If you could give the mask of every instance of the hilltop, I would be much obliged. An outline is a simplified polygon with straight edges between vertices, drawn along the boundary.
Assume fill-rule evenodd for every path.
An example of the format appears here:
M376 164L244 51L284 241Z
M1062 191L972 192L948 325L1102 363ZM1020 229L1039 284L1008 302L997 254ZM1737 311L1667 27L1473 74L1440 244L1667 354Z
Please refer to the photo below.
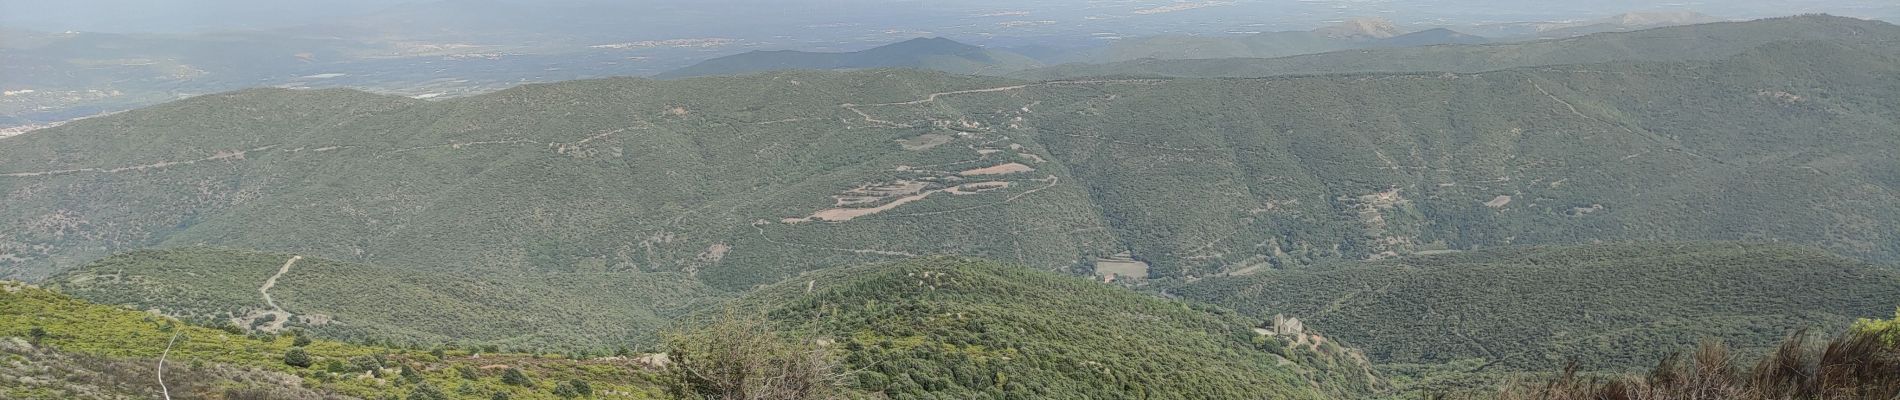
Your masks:
M987 49L939 37L914 39L860 51L841 53L827 53L783 50L779 51L756 51L706 60L690 66L658 74L655 78L666 79L720 75L738 75L771 71L803 69L829 70L904 67L964 74L996 74L1036 67L1041 64L1029 57L1001 50Z

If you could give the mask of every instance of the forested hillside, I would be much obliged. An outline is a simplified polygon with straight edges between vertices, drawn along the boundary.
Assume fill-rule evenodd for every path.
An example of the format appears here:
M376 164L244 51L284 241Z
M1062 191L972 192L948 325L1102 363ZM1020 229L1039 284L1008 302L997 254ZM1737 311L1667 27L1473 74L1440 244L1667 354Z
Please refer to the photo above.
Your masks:
M1885 316L1900 298L1900 272L1890 267L1869 265L1809 249L1767 245L1710 243L1702 244L1619 244L1545 248L1530 247L1411 257L1385 261L1342 264L1205 279L1168 288L1169 294L1231 307L1246 313L1284 313L1323 328L1342 342L1365 349L1375 361L1390 363L1440 363L1472 359L1501 370L1547 369L1574 361L1587 370L1625 370L1648 367L1677 349L1692 348L1702 339L1721 338L1748 354L1764 353L1790 334L1803 329L1839 333L1859 318Z
M1776 43L1714 62L1597 64L1458 74L1345 75L1236 80L1098 80L1027 82L908 71L803 72L674 81L615 79L526 86L485 96L429 102L343 91L256 90L201 97L11 138L0 151L0 263L10 277L34 279L130 249L207 245L275 251L429 273L464 272L504 277L583 272L614 283L691 279L722 290L742 290L808 270L934 254L976 255L1044 269L1089 272L1100 258L1122 253L1148 266L1116 273L1134 278L1207 276L1231 271L1394 256L1426 250L1638 240L1765 240L1807 244L1870 261L1900 260L1900 195L1899 118L1900 64L1885 54L1827 42Z
M1521 67L1630 61L1664 62L1721 59L1762 45L1782 41L1824 40L1889 49L1900 36L1900 28L1885 22L1824 15L1805 15L1740 22L1723 22L1660 28L1639 31L1601 33L1577 37L1520 42L1439 46L1354 49L1323 53L1256 58L1151 59L1091 64L1069 64L1012 73L1015 77L1030 79L1053 79L1093 76L1258 77L1304 74L1326 74L1368 72L1479 72ZM1457 38L1439 39L1440 43L1457 45Z

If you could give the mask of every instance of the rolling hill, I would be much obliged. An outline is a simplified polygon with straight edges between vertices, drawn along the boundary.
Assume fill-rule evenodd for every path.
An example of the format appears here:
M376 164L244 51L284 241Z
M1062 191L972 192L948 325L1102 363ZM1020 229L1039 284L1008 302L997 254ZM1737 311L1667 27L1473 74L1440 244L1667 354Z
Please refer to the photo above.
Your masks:
M1202 277L1262 265L1286 266L1506 245L1663 240L1756 240L1808 244L1872 262L1900 261L1899 161L1896 62L1886 53L1828 42L1775 43L1719 61L1602 64L1518 69L1476 74L1369 74L1246 79L1105 79L1035 82L912 71L799 72L670 81L608 79L525 86L487 95L432 102L346 91L255 90L200 97L8 138L0 156L0 272L32 280L132 249L205 245L288 253L425 273L455 272L506 277L558 272L599 273L641 283L683 276L721 290L743 290L813 269L935 254L975 255L1050 270L1093 272L1097 260L1122 253L1148 267L1117 273L1137 277Z
M1009 76L1028 79L1056 79L1095 76L1247 77L1364 72L1480 72L1522 67L1631 61L1667 62L1722 59L1767 44L1786 41L1827 40L1891 50L1893 41L1900 40L1900 28L1885 22L1823 15L1806 15L1741 22L1725 22L1659 28L1632 32L1599 33L1585 36L1511 43L1350 50L1273 58L1233 58L1182 60L1140 60L1095 64L1068 64L1014 73Z
M1070 276L973 259L935 257L907 261L827 269L760 289L734 302L740 308L760 311L785 328L832 340L849 351L844 368L864 371L858 389L897 397L920 396L959 398L1080 398L1279 399L1360 397L1384 388L1360 355L1322 337L1323 329L1258 330L1266 320L1158 298Z
M656 75L658 79L672 79L703 76L726 75L737 75L780 70L827 70L885 68L913 68L963 74L985 74L994 75L1040 66L1039 62L1025 56L1005 51L982 48L939 37L914 39L861 51L842 53L830 53L795 51L756 51L706 60L690 66Z

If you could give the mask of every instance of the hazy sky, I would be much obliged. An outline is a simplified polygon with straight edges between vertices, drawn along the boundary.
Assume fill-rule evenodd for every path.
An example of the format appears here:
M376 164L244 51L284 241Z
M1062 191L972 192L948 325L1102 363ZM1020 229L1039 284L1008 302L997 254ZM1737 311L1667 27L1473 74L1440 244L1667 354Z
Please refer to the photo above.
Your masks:
M1228 19L1286 20L1289 14L1382 16L1401 21L1448 20L1459 22L1524 19L1548 20L1599 17L1628 11L1688 9L1727 18L1750 18L1816 12L1892 20L1900 16L1900 0L1694 0L1672 1L1634 0L1036 0L1016 1L994 0L885 0L726 0L702 1L608 0L450 0L455 1L507 1L543 4L609 3L634 11L660 6L708 12L746 8L773 8L776 12L762 15L796 16L800 13L826 12L837 15L818 16L846 22L894 22L898 21L854 21L850 19L952 10L992 10L1020 13L1061 23L1088 17L1083 10L1122 9L1207 5L1201 8L1185 7L1169 17L1189 18L1217 16ZM176 32L273 28L299 25L370 13L403 3L421 3L425 0L0 0L0 27L53 31L72 30L111 32ZM732 21L736 24L770 23L766 21Z

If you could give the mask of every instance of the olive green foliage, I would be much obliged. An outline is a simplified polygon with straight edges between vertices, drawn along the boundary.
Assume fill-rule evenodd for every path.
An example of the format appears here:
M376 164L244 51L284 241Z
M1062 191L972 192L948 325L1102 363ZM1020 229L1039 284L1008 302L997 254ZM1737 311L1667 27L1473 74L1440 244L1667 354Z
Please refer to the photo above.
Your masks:
M729 310L725 316L688 331L672 334L667 339L670 361L666 367L665 383L670 394L685 399L731 400L762 399L802 400L842 398L840 391L845 374L838 365L834 349L819 345L809 338L785 338L760 318L747 318Z
M1705 337L1727 338L1745 353L1766 352L1790 332L1810 328L1841 330L1862 316L1883 315L1900 294L1900 273L1810 249L1783 246L1708 243L1704 244L1626 244L1512 248L1263 272L1246 276L1212 278L1167 288L1168 293L1255 313L1285 313L1364 351L1376 361L1392 363L1444 363L1477 358L1485 361L1466 369L1544 369L1573 360L1586 370L1619 371L1651 365L1668 352L1693 346Z
M567 399L592 396L593 393L590 385L584 381L578 380L571 380L573 381L562 382L558 384L552 389L552 393L559 397Z
M1082 279L985 261L955 258L926 259L824 270L763 289L734 303L741 309L760 309L784 331L824 341L841 351L855 389L901 399L1132 398L1179 399L1271 398L1284 399L1354 397L1380 390L1367 367L1352 351L1334 346L1300 350L1290 357L1279 356L1256 342L1258 321L1222 310L1160 299Z
M535 357L522 354L484 354L478 359L453 350L445 360L421 352L314 340L303 346L292 346L293 340L272 335L236 335L138 311L89 303L50 291L12 282L0 282L0 360L0 398L16 399L65 398L158 398L161 392L156 380L158 357L165 354L165 380L175 398L265 398L272 399L391 398L489 398L496 393L516 399L555 399L554 393L509 385L500 373L479 372L481 367L496 365L561 381L574 388L585 386L592 392L614 391L626 398L664 398L659 386L652 383L652 374L631 361L610 359L580 360ZM25 340L38 327L45 333L40 344L31 344ZM465 385L470 393L446 393L439 388ZM472 380L460 371L476 371Z
M1882 339L1888 345L1900 346L1900 308L1897 308L1893 319L1882 320L1880 319L1862 319L1856 322L1852 328L1852 332L1856 334L1874 333Z
M1824 15L1803 15L1741 22L1728 22L1658 28L1631 32L1600 33L1579 37L1524 42L1354 50L1334 52L1302 51L1292 54L1264 54L1250 57L1242 52L1226 57L1172 57L1180 59L1136 60L1095 64L1070 64L1015 72L1008 75L1028 79L1052 79L1095 76L1126 75L1187 77L1261 77L1301 74L1325 74L1375 72L1478 72L1520 67L1631 61L1667 61L1712 60L1732 56L1757 46L1780 41L1811 40L1839 40L1863 44L1883 44L1900 38L1894 26L1885 22ZM1287 40L1299 37L1282 35L1272 39ZM1324 45L1339 46L1343 44L1320 42Z
M510 385L532 388L536 386L531 378L519 369L515 368L509 368L504 370L501 376L501 382Z
M301 347L293 347L285 352L283 359L284 364L290 366L300 368L309 368L312 364L312 360L307 352Z

